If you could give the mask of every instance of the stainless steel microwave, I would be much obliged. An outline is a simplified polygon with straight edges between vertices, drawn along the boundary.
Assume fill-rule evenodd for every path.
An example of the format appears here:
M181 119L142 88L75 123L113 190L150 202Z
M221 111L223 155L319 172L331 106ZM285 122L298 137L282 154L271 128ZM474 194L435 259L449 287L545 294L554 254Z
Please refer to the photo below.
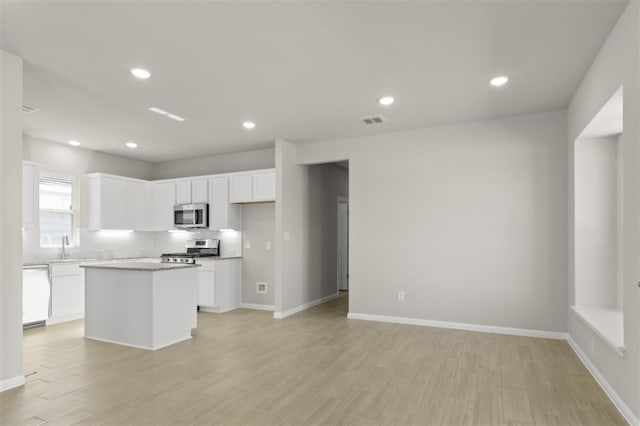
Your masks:
M209 205L206 203L197 203L193 204L182 204L174 206L174 228L187 229L208 228L209 224Z

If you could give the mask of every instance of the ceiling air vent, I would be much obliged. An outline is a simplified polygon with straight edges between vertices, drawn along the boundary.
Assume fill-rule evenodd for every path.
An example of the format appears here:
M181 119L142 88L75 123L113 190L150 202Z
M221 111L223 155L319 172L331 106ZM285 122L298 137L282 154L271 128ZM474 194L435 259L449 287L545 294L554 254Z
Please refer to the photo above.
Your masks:
M375 115L377 116L371 116L361 117L360 120L363 124L368 125L372 125L382 123L386 121L384 117L380 115Z
M22 112L26 113L30 113L38 111L39 109L37 108L24 105L22 105Z

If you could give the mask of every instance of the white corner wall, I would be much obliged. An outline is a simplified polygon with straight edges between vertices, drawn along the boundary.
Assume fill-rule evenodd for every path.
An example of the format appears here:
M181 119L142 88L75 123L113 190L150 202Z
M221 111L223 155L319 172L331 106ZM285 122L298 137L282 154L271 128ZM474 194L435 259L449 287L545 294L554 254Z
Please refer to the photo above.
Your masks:
M337 196L348 197L349 193L348 172L343 168L333 165L319 165L309 166L296 164L296 145L279 139L276 143L276 205L275 216L276 228L275 279L276 283L275 296L275 316L282 318L319 303L337 297Z
M621 236L621 279L624 320L624 341L627 350L622 357L570 311L568 327L570 338L587 358L597 373L606 383L609 393L628 420L634 423L640 423L640 295L637 284L640 279L640 78L640 2L632 0L608 37L574 96L568 110L568 142L570 177L572 177L574 142L586 126L619 87L624 86L624 131L619 139L622 171ZM569 230L574 230L573 182L570 178ZM575 278L572 273L569 278L569 303L575 304ZM574 269L573 248L574 235L569 236L570 271Z
M6 52L0 51L1 56L0 67L0 93L2 93L0 105L0 228L0 391L25 384L22 368L22 239L21 231L22 217L22 111L23 63L22 59Z
M416 322L425 320L557 333L567 331L567 192L566 111L554 111L514 117L297 146L297 164L308 164L349 159L350 201L350 313L385 317L396 320L405 319ZM398 301L397 291L405 291L405 302ZM295 263L299 257L294 251L287 261Z

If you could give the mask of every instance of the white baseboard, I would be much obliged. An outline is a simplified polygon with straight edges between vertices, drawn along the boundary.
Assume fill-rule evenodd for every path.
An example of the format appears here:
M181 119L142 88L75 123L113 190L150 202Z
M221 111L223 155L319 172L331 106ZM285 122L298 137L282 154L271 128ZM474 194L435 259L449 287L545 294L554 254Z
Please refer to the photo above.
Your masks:
M560 332L502 327L462 323L409 318L367 314L353 313L348 313L348 318L352 319L382 322L403 324L423 326L452 329L501 334L530 337L547 338L551 339L566 340L568 333Z
M336 293L298 306L294 308L288 310L284 312L274 312L273 317L276 319L282 319L290 316L315 306L340 297L338 293Z
M79 313L67 315L53 316L46 320L46 324L47 326L75 320L84 319L84 313L82 312L83 313Z
M575 353L609 398L621 414L630 425L636 426L640 425L640 419L636 417L629 407L624 402L611 386L600 372L590 360L584 352L570 335L567 336L567 341Z
M240 304L241 308L270 311L275 311L275 306L273 305L265 305L261 304L245 303L244 302Z
M178 339L155 347L149 347L145 346L126 343L112 340L88 336L83 336L87 339L107 343L120 345L138 349L150 350L153 351L164 348L168 346L188 340L192 338L192 336L187 337Z
M24 385L26 381L24 376L18 376L13 378L0 381L0 392L2 392Z

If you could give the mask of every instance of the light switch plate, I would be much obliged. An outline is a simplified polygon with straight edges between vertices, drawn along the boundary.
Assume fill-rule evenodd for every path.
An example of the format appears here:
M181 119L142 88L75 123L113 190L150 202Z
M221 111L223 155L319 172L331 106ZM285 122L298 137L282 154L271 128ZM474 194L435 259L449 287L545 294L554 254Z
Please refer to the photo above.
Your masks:
M289 231L285 231L284 234L284 239L285 241L289 241L290 239L290 233Z
M245 249L251 249L251 242L249 241L245 241L244 246Z
M267 241L265 245L266 246L266 250L271 250L272 246L270 241Z

